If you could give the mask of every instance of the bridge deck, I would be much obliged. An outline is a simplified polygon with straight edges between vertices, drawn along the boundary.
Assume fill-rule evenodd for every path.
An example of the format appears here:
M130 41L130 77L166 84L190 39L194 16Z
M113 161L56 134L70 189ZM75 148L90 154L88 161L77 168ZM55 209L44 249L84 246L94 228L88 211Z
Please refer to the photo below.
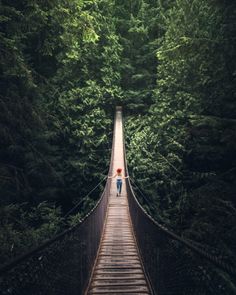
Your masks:
M116 179L112 178L110 197L104 231L96 263L89 286L87 294L150 294L150 293L141 262L133 232L129 213L127 196L125 183L123 180L123 184L121 196L116 197ZM123 139L122 122L122 116L120 111L117 110L115 126L115 134L113 146L114 147L113 174L114 175L118 167L124 171Z

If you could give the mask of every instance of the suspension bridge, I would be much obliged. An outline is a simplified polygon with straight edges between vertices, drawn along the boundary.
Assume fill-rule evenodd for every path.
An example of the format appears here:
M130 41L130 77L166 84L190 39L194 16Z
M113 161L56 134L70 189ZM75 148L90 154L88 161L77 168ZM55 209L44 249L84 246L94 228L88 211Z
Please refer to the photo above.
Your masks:
M122 294L193 295L224 294L228 295L236 294L236 272L235 265L230 257L226 257L218 250L189 241L175 234L153 220L139 203L134 192L129 178L124 182L121 196L116 197L116 179L107 177L105 188L95 207L90 211L80 223L48 241L4 266L0 270L0 295L37 295ZM113 143L110 166L108 176L114 175L117 167L121 167L127 176L128 174L123 133L122 109L118 106L116 110L113 138Z

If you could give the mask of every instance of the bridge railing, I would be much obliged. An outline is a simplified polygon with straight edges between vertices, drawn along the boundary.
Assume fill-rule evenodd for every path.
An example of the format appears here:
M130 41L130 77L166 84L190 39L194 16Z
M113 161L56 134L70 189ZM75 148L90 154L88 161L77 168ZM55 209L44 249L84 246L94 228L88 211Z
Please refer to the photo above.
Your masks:
M107 210L108 198L110 192L111 180L107 179L104 191L94 208L88 213L80 223L60 234L36 248L21 256L4 266L0 268L0 295L63 295L67 294L74 295L84 294L93 268L100 242ZM113 152L114 148L112 148L111 160L108 175L112 174ZM113 144L115 134L113 132Z
M96 256L99 245L103 227L108 197L109 187L109 181L97 205L81 223L59 235L7 265L1 269L0 278L0 294L29 295L39 295L82 294L87 284Z
M129 177L126 181L130 213L133 226L136 238L145 270L154 294L161 295L230 295L236 294L236 269L234 264L230 262L227 258L220 255L212 254L217 252L210 251L209 248L199 247L196 244L184 239L170 231L155 221L144 209L140 204L134 192ZM126 174L128 174L127 162L125 158ZM125 154L125 145L124 147L124 156Z

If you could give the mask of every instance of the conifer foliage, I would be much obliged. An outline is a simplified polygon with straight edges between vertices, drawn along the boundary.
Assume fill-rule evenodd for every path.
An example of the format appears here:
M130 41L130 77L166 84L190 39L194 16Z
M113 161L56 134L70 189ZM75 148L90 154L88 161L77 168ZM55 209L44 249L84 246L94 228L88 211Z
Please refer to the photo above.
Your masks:
M193 240L213 247L217 246L231 257L235 256L235 224L236 216L235 212L236 170L235 156L236 152L235 137L236 132L235 75L235 43L236 6L225 1L170 1L166 7L159 0L159 14L158 21L161 28L156 54L157 62L156 73L157 77L152 102L147 113L132 116L126 121L128 161L132 169L133 178L142 192L137 191L147 209L157 220L178 232L182 235Z
M120 57L121 47L118 43L118 37L115 31L115 25L112 15L114 6L108 1L85 1L79 0L61 1L57 0L35 1L3 1L1 2L0 65L1 85L0 102L1 111L0 120L0 185L2 221L0 238L3 252L2 262L28 248L51 236L62 229L63 215L84 197L107 173L110 154L112 122L114 98L120 96ZM102 185L80 206L77 220L90 209L98 198Z

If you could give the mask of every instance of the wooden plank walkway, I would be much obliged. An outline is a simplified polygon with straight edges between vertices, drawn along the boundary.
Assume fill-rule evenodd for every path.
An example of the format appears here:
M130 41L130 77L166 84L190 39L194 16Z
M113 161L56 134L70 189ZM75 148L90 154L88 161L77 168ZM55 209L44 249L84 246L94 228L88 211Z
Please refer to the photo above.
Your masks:
M87 292L87 294L127 294L131 295L144 294L151 294L148 285L139 255L133 232L132 226L129 213L125 181L123 184L121 196L116 197L116 179L112 179L111 189L107 215L101 243L98 255L91 279ZM122 168L122 173L124 169L123 140L122 119L122 115L120 111L117 111L116 115L114 143L113 176L115 173L117 168Z

